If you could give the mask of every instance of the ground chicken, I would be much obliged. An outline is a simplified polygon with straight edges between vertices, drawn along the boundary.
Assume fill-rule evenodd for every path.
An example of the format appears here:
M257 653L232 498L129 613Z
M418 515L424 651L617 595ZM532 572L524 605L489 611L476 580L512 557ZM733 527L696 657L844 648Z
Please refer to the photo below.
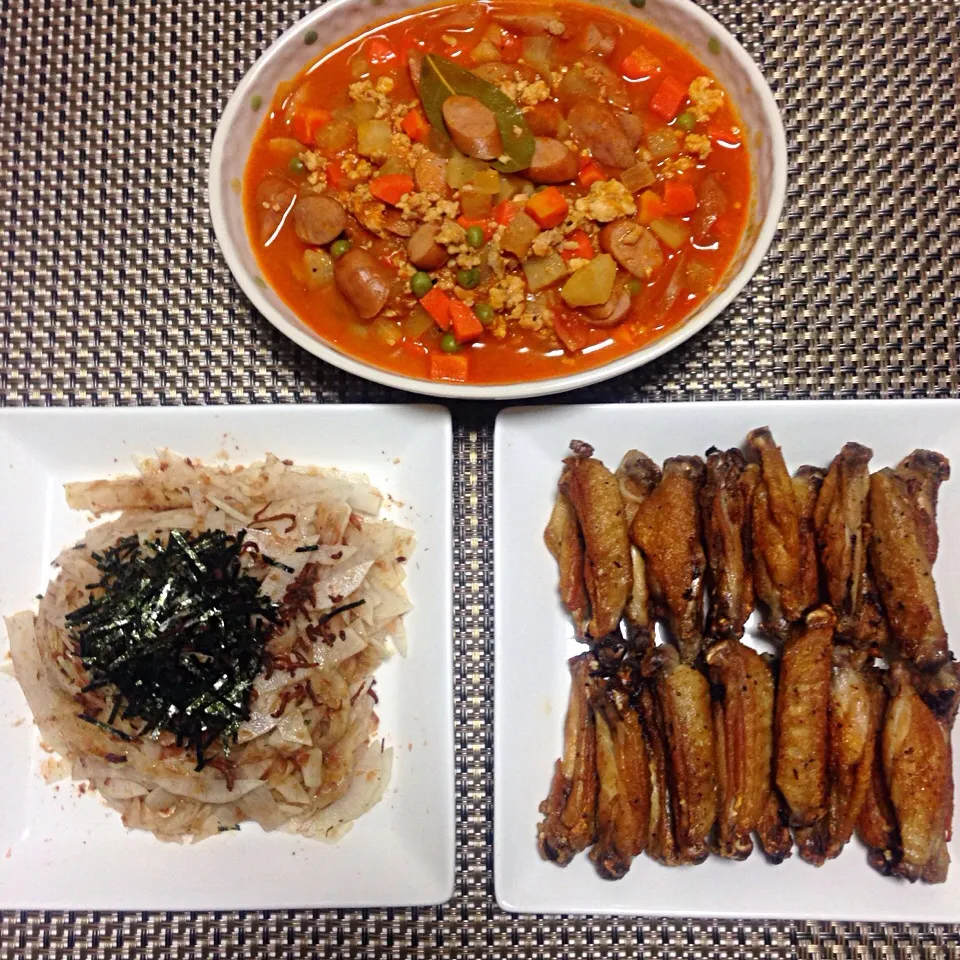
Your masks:
M684 149L687 153L697 156L704 161L709 155L711 151L711 142L708 136L695 133L690 133L685 138L684 145Z
M719 109L723 102L724 96L723 91L715 87L713 79L705 76L695 78L691 83L688 93L691 104L691 110L698 122L706 120Z
M588 195L577 199L574 206L576 211L587 218L601 222L609 222L625 216L632 216L637 212L633 196L619 180L605 180L592 183Z
M660 170L661 175L666 179L673 179L696 166L695 162L689 157L681 156L679 157L666 160Z

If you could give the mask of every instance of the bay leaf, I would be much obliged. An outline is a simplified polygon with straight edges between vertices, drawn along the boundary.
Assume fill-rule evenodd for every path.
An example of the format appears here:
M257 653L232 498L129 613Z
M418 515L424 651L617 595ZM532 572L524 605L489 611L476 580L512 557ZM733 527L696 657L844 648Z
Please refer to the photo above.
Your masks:
M514 102L496 86L449 60L432 53L424 55L420 77L419 93L426 116L433 127L446 135L442 107L447 98L456 95L474 97L493 112L498 125L506 161L492 161L491 166L500 172L509 173L526 169L529 165L535 148L534 137L521 111Z

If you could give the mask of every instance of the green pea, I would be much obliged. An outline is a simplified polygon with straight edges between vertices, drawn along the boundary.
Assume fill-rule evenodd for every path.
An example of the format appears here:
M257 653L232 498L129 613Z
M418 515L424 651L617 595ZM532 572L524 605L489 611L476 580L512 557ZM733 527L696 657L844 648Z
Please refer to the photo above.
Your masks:
M250 105L253 111L257 111L262 104L262 97L258 94L254 94L250 99Z
M682 130L687 132L692 131L696 123L696 118L692 112L688 111L685 111L676 118L676 126Z
M458 285L466 289L471 289L477 286L480 282L480 272L478 268L471 268L458 270L456 277Z
M710 53L715 55L721 53L721 45L719 41L715 38L711 38L708 42L708 50Z
M468 228L466 232L466 240L469 246L475 248L479 248L483 246L485 242L485 234L483 228L478 225L473 225Z
M429 274L423 271L417 271L410 277L410 288L415 297L420 298L426 295L433 286L433 282Z
M352 244L347 238L339 238L333 242L330 248L330 254L335 259L339 258L352 248Z
M448 353L455 353L459 348L459 346L454 335L448 332L441 337L440 344L441 350Z
M639 293L642 287L640 281L636 278L631 278L626 282L625 287L632 297Z
M495 311L489 303L481 302L474 305L474 313L480 322L485 326L489 325L493 322L495 315Z
M318 34L316 30L308 30L304 35L303 40L306 45L311 45L315 43L318 38Z
M303 173L305 169L305 165L299 157L295 156L290 159L288 166L289 169L292 173L299 174Z

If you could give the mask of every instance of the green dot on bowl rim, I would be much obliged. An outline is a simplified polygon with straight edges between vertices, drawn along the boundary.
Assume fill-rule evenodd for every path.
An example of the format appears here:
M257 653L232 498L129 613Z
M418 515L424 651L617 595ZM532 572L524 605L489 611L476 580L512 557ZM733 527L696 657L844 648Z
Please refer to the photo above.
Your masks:
M259 287L263 289L267 289L267 285L264 279L258 275L254 275L253 278L254 283Z
M711 54L719 54L721 51L721 45L718 39L714 37L711 37L708 42L708 49Z
M645 6L646 0L630 0L631 5L637 8L642 8Z
M318 38L318 34L316 30L308 30L304 35L303 40L306 45L311 45L316 42Z
M253 94L250 99L250 104L251 108L255 111L259 109L262 104L262 97L258 94Z

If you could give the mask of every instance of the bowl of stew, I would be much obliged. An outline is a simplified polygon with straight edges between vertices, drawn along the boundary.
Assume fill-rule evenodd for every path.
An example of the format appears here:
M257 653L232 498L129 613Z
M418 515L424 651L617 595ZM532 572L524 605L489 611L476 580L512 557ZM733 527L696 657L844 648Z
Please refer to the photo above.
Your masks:
M213 226L230 269L259 313L300 346L340 368L387 385L435 396L496 399L544 395L587 385L645 364L694 335L731 302L757 269L775 232L785 190L786 153L783 129L773 96L755 64L731 35L689 0L536 3L505 0L417 7L402 0L335 0L304 18L275 42L238 85L218 125L211 156L209 191Z

